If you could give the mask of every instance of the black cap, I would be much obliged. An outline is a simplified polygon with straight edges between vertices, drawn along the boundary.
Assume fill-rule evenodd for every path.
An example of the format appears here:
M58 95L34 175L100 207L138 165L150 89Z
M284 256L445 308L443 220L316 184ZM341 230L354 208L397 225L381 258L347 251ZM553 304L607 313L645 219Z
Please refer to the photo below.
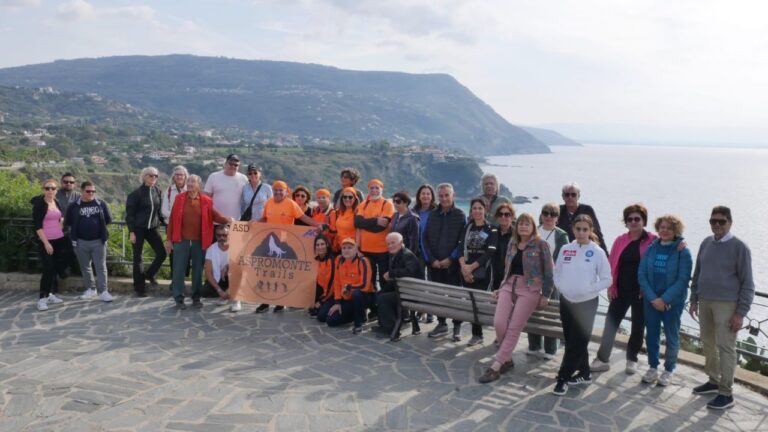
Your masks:
M230 154L226 157L226 161L228 162L231 161L235 161L240 162L240 159L238 155L234 154Z
M259 173L263 172L262 167L254 163L250 163L247 168L247 172L256 171L261 172Z

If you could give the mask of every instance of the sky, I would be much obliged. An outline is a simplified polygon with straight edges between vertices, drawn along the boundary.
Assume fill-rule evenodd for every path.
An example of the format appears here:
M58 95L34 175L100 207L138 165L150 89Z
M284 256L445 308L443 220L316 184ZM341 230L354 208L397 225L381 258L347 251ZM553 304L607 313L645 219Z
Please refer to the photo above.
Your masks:
M755 0L726 1L712 0L385 0L185 0L181 1L75 0L0 0L0 67L48 62L58 59L137 54L155 55L176 53L316 63L348 69L451 74L513 124L553 126L577 138L676 139L677 135L697 139L759 141L768 136L768 2Z

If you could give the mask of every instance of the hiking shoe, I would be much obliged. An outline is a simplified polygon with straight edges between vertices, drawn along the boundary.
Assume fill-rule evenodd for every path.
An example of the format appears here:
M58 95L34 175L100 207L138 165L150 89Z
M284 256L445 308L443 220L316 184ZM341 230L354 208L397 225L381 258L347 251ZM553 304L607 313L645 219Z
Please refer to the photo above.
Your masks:
M255 313L262 313L268 311L269 307L269 304L260 304L255 311Z
M714 399L707 403L707 408L721 410L729 408L734 405L734 399L732 396L728 396L720 394L718 394Z
M203 308L203 304L201 300L197 299L199 300L193 300L192 307L196 309L201 309Z
M186 310L187 308L186 304L183 302L177 302L175 306L176 309L179 310Z
M461 330L460 326L454 326L453 329L452 341L455 342L459 342L461 339Z
M80 296L79 298L83 300L88 300L92 299L97 296L97 292L95 290L88 288L90 289L85 290Z
M99 296L100 300L103 302L112 302L114 299L112 295L107 291L103 291Z
M658 380L658 370L655 368L650 368L644 375L642 378L642 382L647 383L652 383Z
M360 334L363 331L362 327L354 327L352 333L356 335Z
M591 377L587 376L578 375L569 379L567 382L568 385L587 385L592 383L592 381Z
M157 287L158 285L158 283L156 278L153 274L153 276L146 274L144 276L147 281L149 282L152 287Z
M40 298L37 303L37 309L40 311L44 311L48 310L48 305L47 298Z
M274 307L273 311L274 313L283 311L286 308L284 307L286 306L278 305Z
M230 312L237 312L241 311L242 308L241 301L235 301L231 304L230 308Z
M448 328L447 324L443 323L439 323L435 328L428 333L428 337L433 338L435 338L443 336L447 334L448 332Z
M625 374L630 375L634 375L637 371L637 364L639 364L635 361L627 360L625 368Z
M500 374L503 374L514 368L514 364L513 360L509 360L503 364L502 365L499 371Z
M63 302L63 300L55 295L56 294L50 293L46 300L48 304L59 304Z
M552 392L554 395L561 396L565 395L567 391L568 387L568 385L566 381L558 379L554 388Z
M545 353L541 354L542 358L543 358L546 360L551 360L555 358L555 354L551 353L543 352Z
M670 384L670 380L674 372L670 371L666 371L666 369L660 376L657 384L660 386L667 386Z
M610 363L601 361L599 358L596 358L591 362L590 367L590 371L593 372L604 372L609 370L610 368Z
M713 393L717 393L719 390L719 385L708 382L707 383L700 385L692 389L693 394L700 395Z
M484 343L483 342L483 338L484 337L480 336L473 335L469 341L467 345L469 347ZM454 338L455 336L455 331L454 333Z
M496 371L489 367L485 372L478 380L479 383L483 383L483 384L498 380L500 377L500 371Z

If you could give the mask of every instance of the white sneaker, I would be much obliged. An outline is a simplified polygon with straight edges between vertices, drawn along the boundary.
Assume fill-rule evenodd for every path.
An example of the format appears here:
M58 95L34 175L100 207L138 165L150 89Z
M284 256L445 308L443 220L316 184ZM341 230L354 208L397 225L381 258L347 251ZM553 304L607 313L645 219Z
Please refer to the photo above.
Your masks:
M541 357L542 351L543 350L535 350L529 349L526 351L526 355L536 357Z
M625 369L625 373L628 375L633 375L636 373L637 369L637 362L629 360L627 360Z
M217 300L215 304L218 306L225 306L229 304L229 300L219 298L221 299Z
M37 303L37 309L40 311L44 311L48 310L48 305L47 298L40 298Z
M668 386L673 375L673 372L665 370L661 375L658 380L658 385L661 386Z
M233 312L237 312L241 311L242 307L241 305L241 301L237 301L233 302L230 308L230 311Z
M608 362L604 362L597 358L595 358L590 365L590 371L593 372L601 372L608 371L610 368L610 363Z
M650 368L644 375L642 378L642 382L647 383L652 383L658 380L658 372L656 368Z
M47 303L58 304L63 302L63 300L55 295L56 294L51 293L47 298Z
M556 355L544 352L541 355L542 358L546 360L550 360L554 359L555 356Z
M97 296L97 292L94 290L90 288L83 292L83 293L79 298L83 300L87 300L92 299Z
M113 301L113 297L109 292L105 290L99 296L100 300L104 302L111 302Z

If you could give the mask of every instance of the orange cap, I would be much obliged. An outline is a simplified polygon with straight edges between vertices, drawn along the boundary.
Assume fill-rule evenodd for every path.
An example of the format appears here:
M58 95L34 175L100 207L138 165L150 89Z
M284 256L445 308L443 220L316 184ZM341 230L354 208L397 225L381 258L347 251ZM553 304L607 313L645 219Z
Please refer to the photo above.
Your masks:
M368 182L368 186L369 188L373 185L377 185L381 188L385 187L384 186L384 183L380 180L376 179L372 179Z
M275 189L279 188L280 189L288 190L288 184L283 181L278 180L273 182L272 188Z
M320 188L322 189L318 189L315 193L315 195L319 197L320 196L331 197L331 194L329 190L328 189Z

